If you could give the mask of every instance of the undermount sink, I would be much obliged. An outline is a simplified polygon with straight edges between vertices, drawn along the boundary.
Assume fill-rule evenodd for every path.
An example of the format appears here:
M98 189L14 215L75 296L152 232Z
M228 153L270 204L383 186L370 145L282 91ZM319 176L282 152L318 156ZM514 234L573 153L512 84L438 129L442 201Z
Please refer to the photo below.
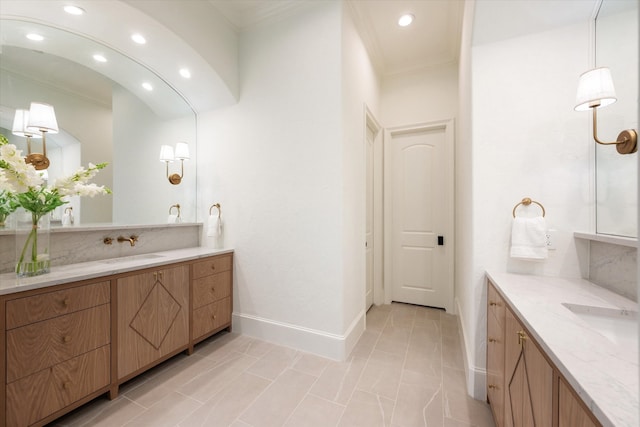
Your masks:
M572 312L599 333L607 338L612 342L626 346L638 346L638 311L575 304L567 303L562 303L562 305Z
M111 264L125 262L133 261L144 260L159 258L163 257L163 255L156 254L150 253L152 254L145 254L135 255L123 257L108 259L99 261L100 263L107 264Z

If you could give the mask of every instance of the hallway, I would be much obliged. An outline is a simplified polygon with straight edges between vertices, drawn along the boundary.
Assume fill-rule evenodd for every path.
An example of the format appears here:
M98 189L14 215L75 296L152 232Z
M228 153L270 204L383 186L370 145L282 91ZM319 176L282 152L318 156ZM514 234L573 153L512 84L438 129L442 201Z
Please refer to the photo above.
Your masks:
M367 316L367 328L347 362L337 362L237 334L222 333L200 344L192 356L179 355L122 386L120 396L112 402L102 397L51 424L55 426L177 426L181 427L216 426L368 427L381 426L403 427L426 426L466 427L494 427L488 405L470 398L465 391L462 351L459 344L457 318L440 310L395 303L390 305L372 307Z

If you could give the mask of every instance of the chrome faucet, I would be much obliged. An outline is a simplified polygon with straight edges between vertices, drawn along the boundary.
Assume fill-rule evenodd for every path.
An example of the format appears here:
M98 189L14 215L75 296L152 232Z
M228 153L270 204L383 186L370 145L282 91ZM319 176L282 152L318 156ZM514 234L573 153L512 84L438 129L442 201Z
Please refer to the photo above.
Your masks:
M124 242L129 242L132 248L133 247L135 246L135 242L138 240L138 236L134 235L131 235L130 238L126 238L122 236L117 237L117 241L121 243Z

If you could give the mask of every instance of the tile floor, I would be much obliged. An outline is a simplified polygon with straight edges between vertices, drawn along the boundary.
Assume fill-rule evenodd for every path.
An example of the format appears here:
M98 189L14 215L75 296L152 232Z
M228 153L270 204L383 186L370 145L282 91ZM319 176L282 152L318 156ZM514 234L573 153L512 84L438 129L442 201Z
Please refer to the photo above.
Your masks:
M192 356L179 355L122 386L118 398L110 402L106 397L97 399L56 421L52 426L175 426L182 427L205 426L262 426L327 427L334 426L363 427L386 426L396 427L431 426L461 427L472 426L495 426L488 406L467 396L456 317L435 309L395 303L390 305L372 307L367 316L367 328L347 362L337 362L237 334L222 333L198 345Z

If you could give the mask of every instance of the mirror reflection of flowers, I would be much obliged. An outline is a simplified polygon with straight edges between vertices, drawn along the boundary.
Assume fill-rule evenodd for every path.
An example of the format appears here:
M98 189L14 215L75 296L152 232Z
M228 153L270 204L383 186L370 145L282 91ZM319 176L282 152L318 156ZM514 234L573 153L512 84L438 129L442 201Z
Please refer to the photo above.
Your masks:
M27 261L34 264L28 267L40 271L42 266L47 272L49 265L49 254L38 254L37 237L38 221L45 215L68 202L65 198L69 196L87 196L91 197L101 194L111 194L110 189L89 182L100 170L106 167L108 163L101 163L96 165L89 163L88 168L81 167L70 176L58 178L52 186L47 186L43 178L31 164L26 163L21 152L2 135L0 135L0 177L0 216L3 212L10 213L18 207L22 207L31 214L32 228L19 257L15 272L19 274L25 273L25 256L27 256Z

